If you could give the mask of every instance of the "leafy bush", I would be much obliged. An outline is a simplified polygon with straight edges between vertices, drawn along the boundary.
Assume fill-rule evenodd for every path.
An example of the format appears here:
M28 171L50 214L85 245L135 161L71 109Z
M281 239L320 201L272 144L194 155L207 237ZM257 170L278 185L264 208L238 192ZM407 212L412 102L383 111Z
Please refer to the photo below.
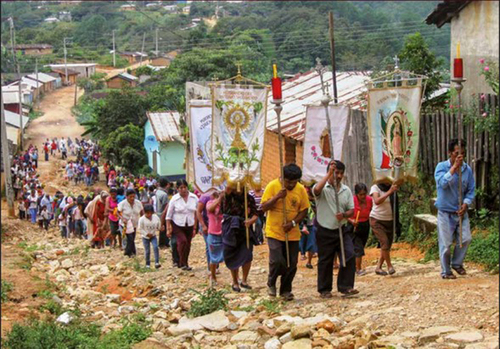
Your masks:
M13 288L13 284L3 279L1 281L1 302L3 303L7 301L8 299L8 294Z
M228 300L224 296L224 292L212 288L208 288L203 294L195 290L191 290L199 295L200 295L200 299L192 302L191 307L187 313L188 317L197 317L209 314L218 310L227 310Z
M105 54L107 55L102 55L100 59L98 61L99 64L104 66L108 66L112 67L113 65L113 55L111 54ZM129 66L129 64L128 60L116 54L115 59L116 63L114 68L124 68L128 66Z
M485 265L486 270L491 271L498 271L499 265L499 232L497 226L492 226L487 233L479 234L474 235L467 254L467 260Z
M122 329L113 331L101 336L101 329L99 325L78 320L68 325L62 325L47 319L42 321L34 319L24 324L14 324L12 330L7 334L1 346L10 349L31 349L50 348L73 349L126 349L131 348L133 344L143 341L151 335L151 331L146 324L142 324L129 322Z

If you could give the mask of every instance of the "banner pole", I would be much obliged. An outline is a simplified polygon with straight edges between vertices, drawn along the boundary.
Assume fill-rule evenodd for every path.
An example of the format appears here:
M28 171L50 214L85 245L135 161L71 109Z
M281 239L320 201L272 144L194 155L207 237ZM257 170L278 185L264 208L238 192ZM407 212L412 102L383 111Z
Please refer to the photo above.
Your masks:
M329 109L330 97L325 89L323 78L324 68L321 63L319 58L317 58L317 65L315 69L319 75L321 80L321 84L323 92L323 96L321 102L325 110L329 139L330 155L332 160L334 160L334 156L333 137L331 130L331 122L329 114ZM346 266L344 245L342 225L339 220L339 234L341 255L342 263L342 267ZM338 194L338 186L334 178L334 189L337 213L340 213L340 208Z
M282 100L273 99L272 102L275 105L274 109L277 115L278 136L279 140L279 154L280 162L281 184L282 188L285 188L284 183L283 155L283 138L281 130L281 120L280 116L282 109ZM290 266L289 243L288 236L288 232L285 232L286 258L287 256L287 268L291 267ZM283 224L287 224L286 205L286 201L287 200L283 199Z
M249 220L248 219L248 209L247 190L247 186L245 182L244 184L244 196L245 214L245 221ZM246 237L247 249L250 249L249 229L249 227L245 225L246 229Z

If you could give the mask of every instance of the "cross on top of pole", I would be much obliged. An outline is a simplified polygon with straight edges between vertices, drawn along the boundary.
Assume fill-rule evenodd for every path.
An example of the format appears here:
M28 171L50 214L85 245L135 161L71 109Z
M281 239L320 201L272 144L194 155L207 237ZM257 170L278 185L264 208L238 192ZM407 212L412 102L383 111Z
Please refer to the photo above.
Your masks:
M330 98L328 90L328 83L325 83L324 78L323 80L323 75L326 71L326 67L323 66L321 62L320 58L316 58L317 66L316 64L315 70L318 74L320 77L321 82L321 86L323 94L322 103L328 105Z
M400 61L397 55L396 54L393 58L393 59L395 63L395 69L399 69L399 61Z

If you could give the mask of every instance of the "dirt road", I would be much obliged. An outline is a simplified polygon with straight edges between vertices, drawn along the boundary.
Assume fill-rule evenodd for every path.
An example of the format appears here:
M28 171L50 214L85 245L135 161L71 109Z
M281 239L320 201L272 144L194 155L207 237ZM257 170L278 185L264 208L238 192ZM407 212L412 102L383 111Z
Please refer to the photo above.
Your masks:
M28 313L40 314L38 308L40 301L32 295L43 287L42 283L28 287L30 279L40 281L40 275L46 275L53 281L57 279L62 286L57 295L67 304L79 304L83 316L93 320L100 319L104 325L115 326L124 316L107 297L121 295L120 308L126 307L133 313L141 311L157 323L168 315L168 321L177 322L180 310L169 310L168 306L175 298L187 303L194 297L191 288L200 291L207 287L207 278L204 241L200 236L195 236L190 258L193 273L183 272L171 267L169 250L161 250L163 268L146 272L139 267L144 264L142 243L137 239L138 258L129 260L118 250L96 250L88 248L88 242L76 239L68 241L61 239L55 226L45 234L29 223L6 218L6 212L2 211L2 228L9 234L2 243L1 267L3 277L14 285L14 299L2 305L2 331L13 323L27 318ZM316 291L317 273L317 259L313 260L314 270L306 269L304 261L300 261L294 284L295 301L281 305L280 314L307 318L321 313L339 317L351 327L356 324L378 337L399 341L403 338L420 338L437 326L453 326L453 331L479 336L485 345L476 348L498 348L498 275L491 275L476 266L467 264L468 275L454 280L442 280L439 276L439 265L437 261L422 263L423 254L407 244L394 244L393 260L397 273L393 276L381 277L374 274L378 249L368 248L365 262L369 275L355 278L360 294L347 300L337 295L326 301L319 298ZM30 124L27 134L29 141L39 146L47 137L79 137L83 130L71 115L70 109L73 104L73 87L67 87L46 96L41 105L44 115ZM230 294L230 310L259 309L259 302L267 298L265 287L268 267L268 251L265 245L256 247L249 281L254 287L252 291L243 295ZM53 158L48 162L40 161L39 172L50 193L57 188L72 192L75 188L61 180L63 162ZM263 339L266 335L255 330L273 315L258 312L251 314L243 329L258 332ZM218 337L222 342L201 342L201 348L222 347L236 333L234 329L216 336L209 336L211 341ZM165 328L155 331L155 337L165 343L181 343ZM228 289L230 278L228 270L222 265L218 287ZM441 347L435 340L445 341L441 332L433 340L432 348L459 348L446 342ZM142 308L142 299L148 304L154 303L165 307L164 311ZM160 294L152 295L145 292L154 288ZM30 255L37 258L25 265ZM92 300L86 300L84 294L92 294Z
M101 67L97 68L97 72L101 73L105 73L107 74L107 78L111 77L123 72L127 72L128 69L134 70L142 65L146 65L150 63L150 60L146 60L141 63L136 63L130 66L123 68L112 69L112 67L106 68Z

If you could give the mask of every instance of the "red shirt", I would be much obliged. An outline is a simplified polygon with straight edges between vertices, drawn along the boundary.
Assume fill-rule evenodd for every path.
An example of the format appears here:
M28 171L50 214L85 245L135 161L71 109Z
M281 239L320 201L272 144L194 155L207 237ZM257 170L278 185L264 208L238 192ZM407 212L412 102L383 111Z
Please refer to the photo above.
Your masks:
M354 200L354 214L353 218L355 221L358 213L360 211L359 215L358 222L365 222L369 220L369 216L373 205L373 198L367 195L365 201L365 205L364 203L361 207L358 200L358 199L356 195L355 194L353 198Z

